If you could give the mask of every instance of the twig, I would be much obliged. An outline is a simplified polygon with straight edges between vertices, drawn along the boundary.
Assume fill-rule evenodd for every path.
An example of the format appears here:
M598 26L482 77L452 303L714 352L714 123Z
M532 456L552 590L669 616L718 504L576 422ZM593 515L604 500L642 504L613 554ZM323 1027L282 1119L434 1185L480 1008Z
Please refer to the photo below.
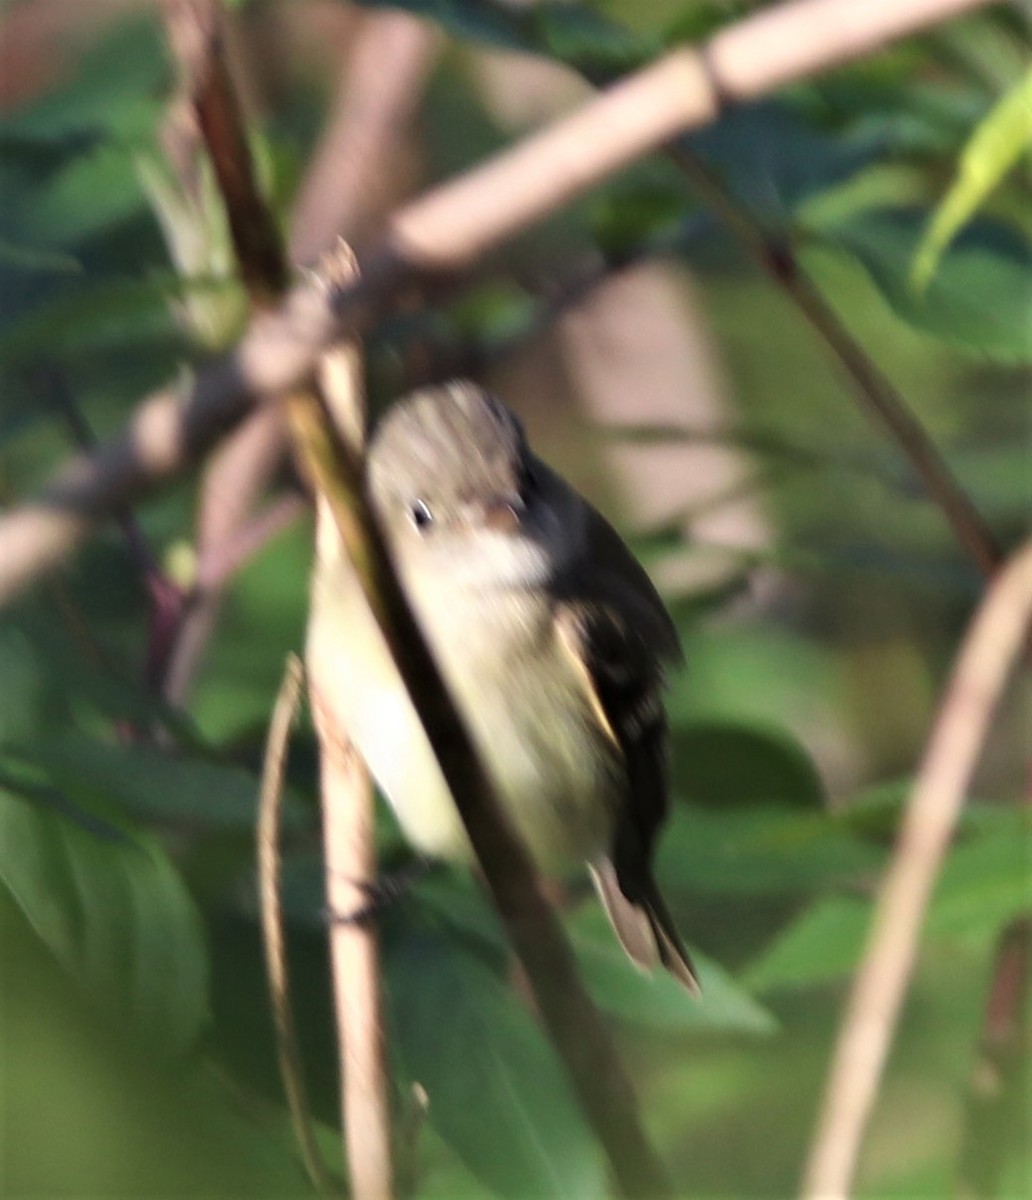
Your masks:
M981 1038L969 1084L958 1176L957 1200L972 1200L1001 1195L1001 1184L1009 1153L1013 1155L1022 1122L1027 1119L1028 1054L1030 1047L1026 1018L1030 987L1030 959L1032 955L1032 919L1025 917L1013 921L1002 934L997 948Z
M292 525L311 508L300 492L290 491L271 500L268 505L245 524L241 525L234 534L218 545L203 563L198 566L198 587L204 589L219 589L244 566L273 538Z
M220 192L224 198L230 233L244 285L254 305L272 306L289 284L289 269L280 233L256 181L245 128L225 55L223 19L220 0L163 0L167 33L183 78L183 89L188 95L213 167Z
M334 917L330 937L340 1065L340 1098L345 1159L354 1200L386 1200L394 1194L391 1100L383 1011L379 938L375 922L347 918L366 909L377 874L374 799L368 772L347 731L324 700L323 663L314 657L309 660L310 697L319 741L327 901ZM297 392L288 399L288 415L296 456L308 474L316 499L316 555L327 553L327 541L336 543L336 532L325 494L326 481L315 468L303 414L317 409L329 436L358 456L364 444L364 405L361 350L355 340L332 348L322 357L314 389ZM343 243L324 262L322 276L327 287L353 279L358 267L349 247Z
M279 228L257 182L244 120L226 57L224 22L220 0L164 0L165 25L180 74L181 97L174 102L174 112L189 111L211 162L225 211L238 268L254 313L270 308L289 283L289 268ZM157 681L171 703L185 703L221 607L221 586L211 584L213 564L225 560L224 546L232 542L238 529L285 452L281 415L273 409L255 415L214 454L201 487L197 537L198 581L168 628ZM185 155L182 137L177 140L179 159ZM190 164L178 162L181 175Z
M150 602L147 648L144 675L148 687L159 693L172 632L184 602L184 593L162 569L135 515L128 506L115 513L115 518L123 531L127 548ZM74 440L81 449L90 450L97 445L96 434L69 389L63 374L54 368L44 371L44 379L51 397L61 410ZM80 617L75 623L81 633L85 624ZM68 604L67 597L63 597L63 603Z
M286 392L306 379L326 345L368 326L407 285L431 272L457 272L537 219L679 133L706 124L729 102L755 98L780 86L867 53L880 44L982 5L988 0L870 0L862 6L850 0L799 0L751 15L717 34L701 51L685 48L672 52L511 149L400 209L385 234L363 257L360 281L329 298L308 282L295 287L274 311L255 318L234 353L205 370L183 402L171 388L142 403L126 430L87 456L70 463L43 495L0 519L0 603L62 558L114 509L165 480L180 476L259 400Z
M332 914L330 942L336 1012L341 1093L342 1132L352 1196L357 1200L384 1200L394 1194L391 1134L391 1106L382 1005L379 938L375 921L347 921L346 917L366 909L376 877L374 800L369 775L358 753L322 702L315 678L311 682L311 701L319 739L327 903Z
M960 547L983 574L990 577L1003 561L1003 554L995 536L957 480L906 400L853 336L798 261L789 245L771 240L748 211L713 174L698 156L681 144L669 150L705 204L723 220L745 250L791 299L855 383L858 400L876 420L883 424L908 459L932 501L937 504L949 524Z
M318 1192L326 1197L333 1193L332 1181L315 1137L305 1084L290 993L287 957L281 902L281 858L279 844L282 791L291 729L299 708L304 671L299 660L292 655L288 658L271 717L262 772L257 825L257 852L261 925L267 977L275 1027L280 1072L295 1133L306 1169Z
M404 13L370 14L363 18L341 90L341 104L303 184L293 220L292 258L303 263L331 245L337 233L352 237L378 201L386 201L385 163L398 155L398 145L438 39L432 28ZM276 223L257 186L243 120L226 60L217 5L210 0L186 0L169 8L167 22L183 80L183 88L213 163L226 209L238 263L253 306L265 307L286 288L288 274L287 260ZM251 416L213 456L202 484L199 505L196 585L169 631L161 676L165 696L173 703L185 703L218 618L222 589L231 575L244 520L288 449L281 412L272 410Z
M837 1200L848 1196L864 1131L874 1100L913 965L924 912L961 810L966 790L1009 668L1020 653L1032 613L1032 541L995 576L965 638L939 710L901 826L892 859L877 902L872 927L841 1026L803 1184L803 1196L812 1200Z

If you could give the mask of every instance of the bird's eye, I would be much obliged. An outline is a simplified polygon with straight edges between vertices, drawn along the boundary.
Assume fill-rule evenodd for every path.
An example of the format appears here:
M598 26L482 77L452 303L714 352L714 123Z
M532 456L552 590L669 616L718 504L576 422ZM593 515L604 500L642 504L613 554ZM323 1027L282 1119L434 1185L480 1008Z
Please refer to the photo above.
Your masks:
M416 529L421 532L427 529L434 521L434 515L427 503L421 499L416 499L411 503L409 513L412 522Z

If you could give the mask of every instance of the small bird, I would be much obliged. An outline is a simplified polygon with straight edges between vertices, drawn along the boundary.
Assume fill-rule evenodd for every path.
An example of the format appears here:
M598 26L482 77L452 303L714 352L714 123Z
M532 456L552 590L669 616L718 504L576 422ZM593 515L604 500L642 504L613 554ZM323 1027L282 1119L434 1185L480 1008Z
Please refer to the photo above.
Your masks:
M501 402L472 383L458 381L417 392L391 407L374 432L367 459L367 491L406 595L513 824L543 874L560 877L585 862L611 924L629 957L643 970L662 964L692 993L699 992L694 968L652 875L652 850L668 806L667 730L662 698L664 664L681 661L676 628L646 573L603 516L529 449L521 423ZM436 759L329 519L324 514L319 522L306 657L321 700L347 729L413 845L430 858L471 861L473 851Z

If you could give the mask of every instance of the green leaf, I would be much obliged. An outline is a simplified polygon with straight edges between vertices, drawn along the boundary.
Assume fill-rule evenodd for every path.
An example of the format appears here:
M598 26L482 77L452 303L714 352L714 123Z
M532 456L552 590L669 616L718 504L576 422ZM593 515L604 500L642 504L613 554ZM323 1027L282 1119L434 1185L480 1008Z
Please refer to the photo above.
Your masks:
M170 752L142 745L114 745L75 732L14 748L16 756L45 774L51 784L81 801L88 808L93 800L105 808L114 804L138 818L176 823L197 823L213 829L248 830L255 825L259 781L253 774L239 767L198 758L180 757ZM296 825L302 818L301 809L288 803L283 817Z
M934 936L994 937L999 929L1014 916L1032 909L1032 824L1024 813L1013 813L1003 827L968 837L951 851L934 894L928 919L928 932Z
M12 132L23 138L54 139L101 132L130 139L150 132L161 111L161 84L168 70L159 26L150 19L122 23L100 41L77 63L75 73L61 86L44 92L30 105L6 115L0 123L0 138Z
M824 810L826 797L822 783L808 755L801 745L785 731L753 723L737 722L699 721L677 726L673 731L673 781L675 789L694 804L725 810L731 806L746 807L758 805L783 804L799 808Z
M0 790L0 879L33 928L68 973L92 996L113 1025L130 1029L145 1046L160 1054L178 1054L192 1045L207 1017L207 955L199 918L180 877L157 843L141 837L114 840L91 833L52 810L39 807Z
M74 157L48 181L47 187L36 191L31 200L21 206L19 230L23 239L49 247L72 244L97 235L144 212L145 202L142 189L138 181L133 157L124 147L111 143L101 143L85 153Z
M783 807L730 807L723 811L681 804L675 804L660 842L657 874L675 886L728 895L799 895L851 878L862 878L877 870L883 859L881 850L860 838L834 814L800 811Z
M386 7L400 9L435 22L457 37L500 47L530 52L536 49L530 25L524 14L507 6L470 0L356 0L361 7L374 8Z
M872 137L831 135L801 117L789 104L781 101L767 100L731 109L716 122L683 138L685 144L698 154L722 177L725 185L768 224L791 213L811 195L822 192L854 176L877 155L877 143Z
M936 275L922 294L911 284L907 266L914 258L926 219L922 211L905 209L872 211L851 216L842 222L814 231L827 242L856 256L898 316L917 328L967 350L976 351L1005 362L1032 362L1032 322L1028 319L1032 300L1032 253L1027 243L1007 226L981 219L968 226L945 252Z
M668 1032L730 1032L764 1036L777 1030L774 1016L755 1001L720 965L693 949L691 954L701 982L702 999L691 998L677 981L661 968L650 975L634 967L620 946L599 905L587 902L572 920L573 943L583 977L598 1004L609 1013L634 1024Z
M531 7L537 50L572 66L596 82L604 83L623 73L639 68L656 56L663 47L659 37L635 33L586 6L561 3L543 3Z
M529 1013L465 939L416 915L386 941L387 983L393 1042L398 1048L408 1077L423 1084L429 1096L429 1121L475 1175L497 1194L519 1200L532 1196L597 1198L605 1192L601 1159L556 1059Z
M168 274L149 273L140 279L114 278L64 290L48 301L30 310L0 332L0 364L7 367L20 366L48 352L49 347L59 345L64 356L116 345L132 346L160 340L168 341L180 335L172 314L173 305L184 297L209 298L213 303L232 296L233 286L225 280L179 280Z
M1006 813L1002 824L988 821L984 831L973 832L952 849L930 903L924 934L929 937L995 940L1003 924L1032 907L1032 876L1029 871L1030 835L1029 820L1024 813ZM854 969L865 942L873 908L869 901L854 897L832 896L816 902L782 934L744 976L748 986L759 990L810 985L839 978Z
M1032 141L1032 68L1002 97L975 130L960 154L956 177L934 213L914 256L911 276L913 284L919 292L924 290L937 269L943 253L960 228L969 220L990 193L1028 150Z
M81 274L83 269L81 264L75 257L48 249L40 249L32 246L17 244L0 237L0 265L9 269L31 272L40 272L62 274Z
M870 922L870 904L856 897L835 896L820 899L783 932L744 976L747 986L762 991L783 987L797 987L832 981L850 973L858 960Z

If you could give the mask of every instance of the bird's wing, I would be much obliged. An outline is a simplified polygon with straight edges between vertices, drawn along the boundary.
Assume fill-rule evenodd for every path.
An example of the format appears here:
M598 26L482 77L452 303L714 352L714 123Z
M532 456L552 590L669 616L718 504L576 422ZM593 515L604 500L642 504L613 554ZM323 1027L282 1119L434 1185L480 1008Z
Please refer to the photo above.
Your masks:
M561 640L581 674L600 723L618 752L626 780L609 856L591 865L593 880L616 933L632 959L646 969L660 961L691 992L699 991L692 964L653 878L651 862L655 840L668 809L668 760L667 725L662 699L664 661L680 661L681 651L676 629L648 576L612 527L593 509L585 530L585 553L556 585L556 623Z

